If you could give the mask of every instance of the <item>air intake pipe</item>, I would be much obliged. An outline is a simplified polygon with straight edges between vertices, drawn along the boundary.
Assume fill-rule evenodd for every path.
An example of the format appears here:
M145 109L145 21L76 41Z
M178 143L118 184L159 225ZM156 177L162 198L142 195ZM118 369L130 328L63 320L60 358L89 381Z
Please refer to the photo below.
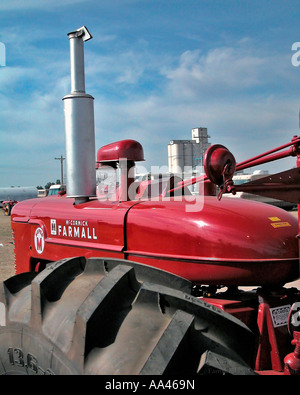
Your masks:
M88 41L92 37L86 27L81 28L68 34L70 45L71 81L71 93L67 95L63 98L64 103L65 125L66 161L66 186L67 197L71 198L75 198L75 204L83 203L96 194L95 145L94 116L94 108L93 97L85 92L84 53L84 41Z

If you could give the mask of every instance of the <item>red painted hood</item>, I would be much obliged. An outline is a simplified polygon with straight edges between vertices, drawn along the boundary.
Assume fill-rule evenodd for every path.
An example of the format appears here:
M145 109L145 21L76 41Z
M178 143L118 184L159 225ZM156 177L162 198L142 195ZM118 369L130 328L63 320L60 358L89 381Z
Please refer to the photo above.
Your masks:
M92 200L86 203L74 206L72 200L65 197L51 197L25 201L17 204L12 211L12 226L15 233L16 249L16 261L18 272L32 270L33 262L56 260L71 256L106 256L132 260L154 266L202 284L234 285L260 285L283 284L299 277L298 228L298 221L287 212L273 206L256 202L226 198L218 201L216 197L205 197L204 202L187 204L173 199L158 201L115 202ZM39 239L39 250L35 246L35 238L45 237L44 243ZM38 226L44 231L36 234Z
M214 197L205 197L202 209L195 212L186 212L186 206L180 202L144 202L133 207L128 214L127 223L127 249L130 259L140 260L143 256L145 264L151 258L156 257L160 262L160 266L169 271L174 270L179 274L194 281L223 284L257 285L283 283L293 280L299 276L298 247L298 242L296 237L298 233L298 221L288 212L273 206L256 202L226 198L219 201ZM180 270L178 261L191 264L182 265Z

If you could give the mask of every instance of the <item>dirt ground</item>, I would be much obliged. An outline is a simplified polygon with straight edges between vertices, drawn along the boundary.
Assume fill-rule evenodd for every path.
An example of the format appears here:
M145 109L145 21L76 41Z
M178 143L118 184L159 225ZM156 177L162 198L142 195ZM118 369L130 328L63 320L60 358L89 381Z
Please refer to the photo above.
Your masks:
M10 224L11 218L4 215L4 211L0 209L0 282L14 275L15 274L14 255L14 249L11 230Z
M11 218L4 215L4 211L0 209L0 281L5 280L15 274L14 253L14 249L10 224ZM294 286L300 289L300 280L295 281L297 282L290 283L285 286L291 287L289 286ZM297 211L291 213L297 217Z

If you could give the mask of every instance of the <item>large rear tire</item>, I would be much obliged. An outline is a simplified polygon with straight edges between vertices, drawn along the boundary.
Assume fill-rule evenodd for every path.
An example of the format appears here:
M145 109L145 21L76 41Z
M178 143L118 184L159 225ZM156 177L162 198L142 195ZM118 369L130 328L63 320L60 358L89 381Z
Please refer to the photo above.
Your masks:
M235 374L254 374L249 367L253 337L249 329L233 317L213 306L190 295L191 284L186 280L159 270L131 262L96 258L70 258L51 264L40 273L26 273L15 276L0 284L0 374L69 374L126 375L146 374L157 375L165 374L176 375L216 372Z

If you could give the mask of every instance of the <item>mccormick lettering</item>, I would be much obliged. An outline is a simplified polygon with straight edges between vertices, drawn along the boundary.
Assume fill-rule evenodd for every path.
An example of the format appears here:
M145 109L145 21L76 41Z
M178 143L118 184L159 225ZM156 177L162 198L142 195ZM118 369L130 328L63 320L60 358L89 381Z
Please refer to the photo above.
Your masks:
M84 239L97 240L96 230L95 227L89 226L88 221L84 220L66 220L64 225L58 224L57 223L56 219L51 219L50 223L51 225L51 235L63 237L74 238Z
M88 224L88 221L82 220L66 220L66 225L79 226L86 226L87 228Z

